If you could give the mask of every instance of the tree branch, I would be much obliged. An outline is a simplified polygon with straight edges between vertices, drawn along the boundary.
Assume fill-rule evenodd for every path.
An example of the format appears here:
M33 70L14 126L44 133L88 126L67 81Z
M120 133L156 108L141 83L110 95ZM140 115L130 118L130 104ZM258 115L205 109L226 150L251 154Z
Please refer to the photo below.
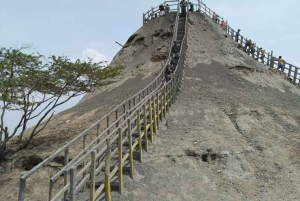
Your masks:
M37 131L34 135L32 133L29 138L29 139L18 148L18 150L22 150L22 149L26 148L33 138L41 131L45 128L52 118L54 114L54 110L53 112L49 118L45 123L42 128Z
M0 119L1 123L0 128L1 128L0 135L0 142L2 142L3 136L5 137L4 121L4 118L7 105L6 106L6 102L5 100L1 101L3 102L3 107L0 109L2 110L1 115L1 121Z
M30 117L32 113L29 115L29 120L31 120L37 117L47 109L56 99L50 100L55 97L56 96L52 96L52 97L44 101L44 100L41 102L37 104L37 106L31 111L35 111L42 103L48 102L47 101L51 100L45 107L45 108L41 110L42 111L38 113L38 114L31 117Z

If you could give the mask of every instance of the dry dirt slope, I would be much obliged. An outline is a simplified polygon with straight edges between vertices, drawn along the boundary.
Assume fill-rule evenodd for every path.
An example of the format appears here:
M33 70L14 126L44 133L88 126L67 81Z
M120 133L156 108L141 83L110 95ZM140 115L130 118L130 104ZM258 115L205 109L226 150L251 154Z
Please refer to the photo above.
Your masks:
M125 68L121 75L117 78L116 82L100 89L95 89L94 92L87 94L81 102L74 107L56 115L41 135L27 149L19 153L17 157L26 157L30 155L34 155L43 159L55 151L66 142L90 126L94 122L102 117L118 104L122 102L142 89L150 83L155 78L154 73L161 69L168 55L168 48L171 41L176 14L172 13L164 18L158 18L148 23L135 32L128 40L124 47L118 53L112 61L112 65L124 64ZM24 171L22 160L17 160L18 162L0 166L0 173L7 173L0 175L0 201L16 200L17 198L19 176ZM50 173L57 172L58 168L54 168L47 167L28 180L26 195L30 195L26 199L31 201L44 200L47 195L49 181L48 181ZM83 147L80 141L80 145L75 147L71 150L71 154L76 152ZM67 119L71 121L66 123ZM13 166L13 171L10 170Z
M299 89L282 79L282 75L273 72L258 64L242 52L234 48L234 43L221 37L223 33L209 20L198 14L192 14L190 18L190 23L188 29L188 48L184 82L178 101L173 106L154 144L145 156L144 164L136 163L135 181L126 178L126 190L123 197L115 193L113 199L118 201L159 200L169 201L232 200L271 200L300 200L300 157L300 102ZM238 65L250 66L250 71L246 68L229 68Z

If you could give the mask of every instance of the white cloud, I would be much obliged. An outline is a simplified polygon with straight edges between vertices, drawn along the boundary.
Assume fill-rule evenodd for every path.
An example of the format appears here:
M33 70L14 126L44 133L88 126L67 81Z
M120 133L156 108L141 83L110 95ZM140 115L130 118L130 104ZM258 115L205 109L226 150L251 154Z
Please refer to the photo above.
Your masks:
M98 50L91 48L86 48L82 53L83 59L92 58L94 62L107 61L109 62L109 60L107 56L103 54L101 54Z

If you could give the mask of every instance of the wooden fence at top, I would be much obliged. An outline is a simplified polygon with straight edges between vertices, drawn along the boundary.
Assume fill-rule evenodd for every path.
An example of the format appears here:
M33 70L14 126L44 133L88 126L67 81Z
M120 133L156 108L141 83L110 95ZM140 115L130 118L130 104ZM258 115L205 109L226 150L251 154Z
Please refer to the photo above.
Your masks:
M150 10L145 13L143 13L143 24L144 24L160 16L160 13L159 6L155 7L152 7L151 10ZM170 12L177 12L178 8L178 2L180 1L176 0L172 0L168 1L165 1L160 5L164 5L162 6L166 7L167 3L170 8Z
M76 194L80 190L86 188L86 181L90 179L91 183L95 182L95 175L99 174L104 164L110 164L110 156L113 156L119 148L119 166L110 172L109 168L105 172L105 179L106 183L102 185L97 190L91 185L91 200L98 196L104 188L106 192L110 190L110 178L117 172L122 173L122 167L125 161L129 159L131 167L131 174L133 170L132 157L134 147L138 146L140 157L142 156L142 138L148 139L146 131L150 129L151 135L150 139L153 141L154 132L156 134L159 127L158 120L163 118L171 105L175 100L182 82L182 78L184 58L186 47L186 35L182 43L179 61L175 73L174 78L166 84L164 80L164 73L167 65L170 61L173 41L176 40L179 16L179 8L177 5L177 11L176 20L173 33L173 37L169 47L169 57L156 78L146 87L128 99L124 101L102 118L78 135L39 164L29 171L24 173L20 177L18 201L24 201L26 198L26 188L27 180L43 168L53 162L56 157L62 156L64 160L64 166L53 175L50 176L49 183L48 200L66 200L69 195L71 200L76 200ZM123 155L121 153L124 140L129 140L129 152ZM131 134L138 129L138 141L133 141ZM141 131L141 124L148 121L144 135ZM78 152L76 146L82 143L82 150ZM75 156L71 159L70 151L75 152ZM119 184L122 185L122 180Z
M274 57L273 52L273 51L269 52L265 52L263 56L259 51L259 47L255 45L255 53L251 56L258 61L262 62L264 64L273 68L278 68L278 61L276 61L276 57ZM285 72L295 85L300 85L300 71L299 67L297 67L289 63L285 63L284 67L282 68L282 72ZM219 17L220 21L222 21L226 22L226 27L224 31L229 34L230 38L238 43L244 48L246 44L247 38L241 35L240 34L237 38L236 36L236 32L232 27L228 25L228 21L221 17ZM206 4L202 3L202 1L198 0L197 10L207 15L208 17L213 18L213 15L214 11L207 7ZM251 52L248 53L251 54Z

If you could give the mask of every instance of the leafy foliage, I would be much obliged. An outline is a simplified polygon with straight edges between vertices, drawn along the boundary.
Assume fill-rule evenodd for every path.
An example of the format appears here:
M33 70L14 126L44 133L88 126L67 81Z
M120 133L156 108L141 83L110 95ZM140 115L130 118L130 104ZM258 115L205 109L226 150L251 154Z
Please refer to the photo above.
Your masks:
M26 147L33 137L34 137L43 130L54 114L54 108L67 102L72 98L83 94L90 91L94 86L102 86L110 83L115 76L117 76L124 67L122 66L113 66L104 67L103 62L95 63L90 58L86 61L77 60L73 62L66 56L56 56L52 55L47 58L39 53L32 53L30 54L24 53L24 49L28 50L27 46L19 49L13 48L8 49L2 47L0 50L0 131L0 152L6 150L7 142L21 130L21 132L18 138L21 143L20 149ZM12 133L8 133L8 129L5 125L4 119L7 111L21 111L22 115ZM29 138L23 139L23 135L29 121L36 118L40 118L38 122L31 132ZM42 121L46 119L49 114L51 114L50 118L41 126Z

